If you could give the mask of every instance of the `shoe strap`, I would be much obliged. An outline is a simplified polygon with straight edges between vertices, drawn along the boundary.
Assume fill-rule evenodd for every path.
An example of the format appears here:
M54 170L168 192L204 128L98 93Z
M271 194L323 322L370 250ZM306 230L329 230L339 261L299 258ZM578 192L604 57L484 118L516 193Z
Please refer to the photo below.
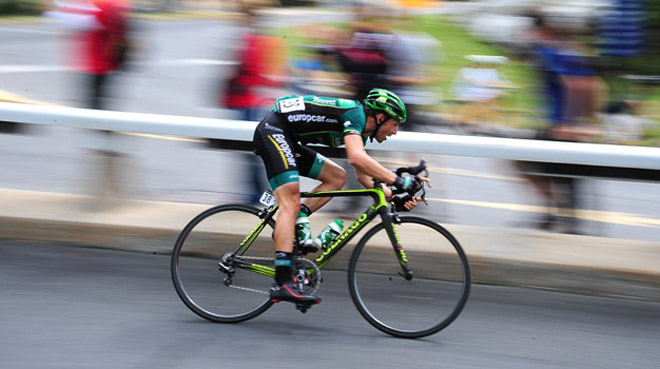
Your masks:
M339 227L339 225L334 222L331 222L329 225L329 227L336 231L339 234L341 234L343 230L343 229Z

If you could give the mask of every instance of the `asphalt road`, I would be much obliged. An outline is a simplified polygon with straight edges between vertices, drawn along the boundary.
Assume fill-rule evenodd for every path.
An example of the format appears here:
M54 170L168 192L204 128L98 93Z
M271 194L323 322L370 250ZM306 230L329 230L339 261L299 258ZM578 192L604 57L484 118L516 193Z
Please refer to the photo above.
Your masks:
M350 301L344 272L328 273L319 293L325 301L305 314L298 313L291 304L281 303L251 321L230 325L210 323L189 312L176 295L169 277L169 256L44 244L37 245L2 242L0 248L0 359L4 368L218 368L310 368L439 368L654 368L660 359L657 348L660 305L635 301L586 297L549 292L495 287L475 286L465 310L453 324L438 334L419 340L396 339L374 329L363 320Z

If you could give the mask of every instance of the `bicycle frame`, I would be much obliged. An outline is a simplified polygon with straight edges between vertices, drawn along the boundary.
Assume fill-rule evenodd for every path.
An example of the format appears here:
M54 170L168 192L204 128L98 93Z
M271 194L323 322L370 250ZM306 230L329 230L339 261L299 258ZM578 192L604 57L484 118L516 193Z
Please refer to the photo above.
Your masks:
M381 188L373 189L347 190L312 192L301 192L301 198L369 196L373 198L374 202L366 211L356 218L354 222L340 234L332 244L318 256L314 260L315 265L321 270L348 242L378 215L380 215L396 255L407 279L413 275L408 267L406 255L395 228L396 218L390 211L389 205ZM240 267L271 277L275 276L275 268L240 260L240 255L244 254L263 229L269 220L273 218L278 208L277 204L262 211L261 220L258 224L244 239L233 254Z

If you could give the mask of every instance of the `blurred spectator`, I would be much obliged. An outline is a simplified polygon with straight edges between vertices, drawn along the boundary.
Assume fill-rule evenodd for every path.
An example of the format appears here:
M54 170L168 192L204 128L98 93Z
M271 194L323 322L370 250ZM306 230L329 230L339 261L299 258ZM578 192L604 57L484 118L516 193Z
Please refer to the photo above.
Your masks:
M640 0L611 0L599 23L600 37L597 45L599 54L603 57L602 70L610 76L609 82L612 88L609 101L599 117L603 127L603 138L606 143L627 144L657 144L660 122L656 120L660 115L660 102L652 97L660 84L660 72L654 59L657 58L658 42L654 42L654 34L660 27L653 26L654 22L658 25L660 2L651 2Z
M343 72L348 76L353 95L348 98L362 102L372 88L377 87L388 89L393 88L388 80L390 61L388 57L388 51L394 39L393 35L385 24L379 21L378 14L372 12L376 9L363 5L367 8L357 8L359 21L352 25L350 41L344 45L337 45L337 58ZM346 211L363 208L364 199L360 197L348 197ZM346 189L357 189L362 188L354 175L349 175ZM353 169L346 160L339 162L347 173L352 173ZM384 11L380 6L377 11Z
M131 7L129 0L93 0L64 3L55 3L59 6L50 15L65 22L68 27L74 31L73 38L73 62L76 70L84 77L85 91L84 106L93 109L107 109L106 99L109 95L108 91L113 73L123 66L131 46L131 41L129 35L129 14Z
M391 32L393 37L386 54L388 63L387 76L390 87L406 104L408 115L406 123L400 127L402 131L431 131L438 118L442 105L442 95L438 88L440 84L440 71L439 64L444 61L444 52L442 42L425 32L420 31L414 15L404 9L404 13L397 14L389 20L389 24L393 25ZM408 163L416 163L422 158L422 154L409 152L397 155L404 161ZM436 178L434 191L442 191L443 184L440 178ZM428 215L426 206L416 208L418 213ZM434 161L439 162L442 157L436 157Z
M600 29L602 39L600 43L600 54L609 57L629 57L639 55L643 46L644 12L644 0L610 0L608 9L601 20Z
M537 61L543 84L543 100L546 104L548 119L552 125L539 133L538 138L551 140L581 142L594 141L599 131L589 124L597 112L599 99L604 91L602 82L590 66L588 60L580 52L579 45L568 40L547 23L542 16L535 15L536 35L535 49L538 57ZM578 178L571 176L563 176L557 172L561 166L551 163L532 163L526 162L518 164L528 180L543 198L550 212L541 219L540 225L541 229L552 229L569 233L577 233L577 219L574 211L578 205L577 192Z
M350 78L350 83L353 90L353 94L352 99L362 101L370 90L375 86L387 79L389 63L387 52L394 38L388 29L376 23L364 22L353 26L352 39L348 45L339 47L337 56L342 69ZM392 88L388 85L381 88Z
M442 95L437 89L440 73L437 65L444 60L442 42L428 34L415 29L414 18L409 14L404 14L396 20L397 29L393 32L394 38L387 52L388 63L388 77L392 90L400 96L408 108L408 122L403 126L405 130L414 131L430 117L423 112L431 113L439 110L442 100Z
M413 16L406 14L400 17L386 4L364 3L355 8L357 21L351 25L350 36L346 41L335 46L337 59L343 73L348 76L349 84L353 93L349 98L360 101L364 99L369 90L376 86L389 89L398 94L408 107L408 118L404 129L410 131L418 129L421 122L430 115L419 114L423 111L431 112L437 111L442 101L440 93L434 86L439 76L436 65L442 60L442 43L433 37L416 29ZM360 207L361 197L350 198L349 208ZM360 188L359 184L349 175L348 189ZM415 162L417 158L407 158ZM348 171L349 165L343 167Z
M219 105L234 110L238 113L238 119L246 121L258 121L263 114L259 111L263 105L271 107L274 100L264 94L264 88L279 86L278 76L282 73L276 69L283 67L282 61L276 61L278 53L283 53L283 46L277 38L265 35L259 32L257 12L263 5L255 1L250 2L246 1L243 5L243 26L237 52L234 58L239 64L224 81L221 90ZM268 189L269 185L264 173L262 162L252 153L242 154L248 173L246 184L248 202L256 204L264 190Z
M71 53L75 70L83 77L84 107L91 109L108 109L107 102L111 80L116 71L124 66L132 45L129 33L129 14L131 7L129 0L93 0L87 1L55 2L56 8L47 15L64 22L67 27L73 31L73 52ZM94 206L102 210L119 202L125 195L123 187L126 181L127 157L116 149L120 137L106 130L91 152L95 161L91 181L95 186L95 193L97 201Z

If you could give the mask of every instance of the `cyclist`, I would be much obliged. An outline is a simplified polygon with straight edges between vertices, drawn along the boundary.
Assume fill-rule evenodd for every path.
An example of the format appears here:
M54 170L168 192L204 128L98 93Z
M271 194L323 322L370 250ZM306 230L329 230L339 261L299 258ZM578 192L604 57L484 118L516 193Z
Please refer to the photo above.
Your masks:
M309 215L327 203L331 198L307 198L304 204L300 203L299 175L322 181L313 191L341 190L347 180L347 174L341 166L309 148L304 144L316 143L334 147L344 145L349 162L354 167L358 181L365 187L372 187L374 178L402 190L408 190L414 187L417 181L428 179L420 177L400 177L380 164L366 153L365 146L367 139L381 143L397 133L400 124L406 120L407 112L403 102L396 94L384 89L374 88L368 94L364 102L330 97L290 95L277 99L274 108L261 121L256 128L253 140L254 150L264 161L268 178L279 207L277 220L274 232L276 277L271 292L271 301L289 301L299 303L318 303L322 300L317 296L300 294L295 291L292 279L291 260L294 239L298 240L300 246L315 251L308 219ZM405 208L409 210L416 206L417 199L413 198L405 203ZM392 196L391 190L384 186L386 196Z

